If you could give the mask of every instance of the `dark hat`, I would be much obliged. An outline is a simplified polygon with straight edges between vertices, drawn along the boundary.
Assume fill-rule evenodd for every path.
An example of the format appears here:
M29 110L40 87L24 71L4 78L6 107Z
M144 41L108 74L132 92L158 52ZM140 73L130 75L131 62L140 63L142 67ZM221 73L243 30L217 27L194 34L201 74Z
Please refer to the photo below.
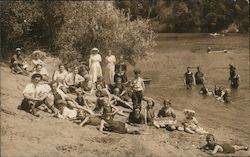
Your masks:
M33 80L38 77L42 79L43 78L41 74L37 73L36 73L32 75L31 78Z
M141 70L137 68L138 69L134 69L134 73L136 74L140 74L141 72Z

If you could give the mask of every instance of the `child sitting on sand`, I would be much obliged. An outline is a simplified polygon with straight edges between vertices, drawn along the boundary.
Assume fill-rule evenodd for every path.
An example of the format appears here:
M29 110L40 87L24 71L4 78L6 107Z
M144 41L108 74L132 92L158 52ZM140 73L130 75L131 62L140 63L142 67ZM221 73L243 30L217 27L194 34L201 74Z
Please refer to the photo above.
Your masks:
M198 125L198 122L195 117L195 111L187 109L184 110L185 118L183 122L182 122L184 126L184 130L188 133L193 134L197 133L200 134L205 134L209 132L206 131Z
M200 149L212 155L216 154L217 153L224 153L222 154L234 153L239 150L248 150L248 148L250 147L246 146L230 145L226 143L221 144L217 144L215 141L215 139L214 135L210 134L207 134L206 139L207 144L201 147Z
M164 128L166 127L167 129L173 131L171 130L175 130L177 129L181 131L182 129L183 131L183 128L179 126L177 126L177 124L176 115L174 110L171 106L171 101L169 100L164 100L163 102L163 106L158 112L157 118L155 118L155 124L158 128L160 127L164 127Z
M154 126L154 118L156 117L155 113L154 104L155 106L155 101L152 99L148 99L147 101L147 105L145 109L145 119L146 125L152 126L153 124Z

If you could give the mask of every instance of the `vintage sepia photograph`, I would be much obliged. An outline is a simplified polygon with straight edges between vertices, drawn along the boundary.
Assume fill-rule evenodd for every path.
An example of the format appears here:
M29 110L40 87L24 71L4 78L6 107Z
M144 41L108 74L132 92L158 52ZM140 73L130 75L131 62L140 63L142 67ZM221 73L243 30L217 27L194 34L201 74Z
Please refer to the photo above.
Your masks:
M250 92L249 13L249 0L108 0L101 1L97 0L61 1L44 0L16 1L2 0L0 24L1 29L0 66L1 142L0 157L213 157L250 157Z

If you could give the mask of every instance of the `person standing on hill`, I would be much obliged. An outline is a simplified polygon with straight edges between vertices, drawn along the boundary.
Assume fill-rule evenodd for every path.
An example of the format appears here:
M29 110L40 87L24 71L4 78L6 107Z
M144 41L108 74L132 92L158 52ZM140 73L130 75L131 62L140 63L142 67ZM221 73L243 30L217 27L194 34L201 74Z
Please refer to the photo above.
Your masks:
M195 80L194 82L195 79L193 74L190 70L190 67L187 67L187 71L184 75L184 87L185 85L187 89L192 89L192 86L195 85Z
M141 70L139 69L135 69L134 72L135 77L133 81L132 82L132 90L133 88L132 96L132 100L134 108L138 108L141 109L141 102L143 98L143 92L145 88L144 81L140 76L141 72Z
M113 54L112 56L112 52L110 49L108 52L108 56L105 57L107 58L105 58L107 62L107 76L108 82L106 83L112 84L114 83L115 67L116 58Z
M102 60L100 53L99 55L99 50L100 49L94 48L91 50L91 54L89 60L89 67L90 69L89 74L90 74L92 78L92 82L96 82L97 78L97 76L102 76L102 71L100 63Z
M198 84L204 84L204 76L203 72L200 71L200 67L198 65L197 69L197 72L195 74L195 83Z
M127 81L127 73L126 75L127 70L127 66L124 61L124 57L122 56L120 56L119 61L115 66L115 70L114 81L115 83L119 77L120 78L122 79L122 83L126 83Z

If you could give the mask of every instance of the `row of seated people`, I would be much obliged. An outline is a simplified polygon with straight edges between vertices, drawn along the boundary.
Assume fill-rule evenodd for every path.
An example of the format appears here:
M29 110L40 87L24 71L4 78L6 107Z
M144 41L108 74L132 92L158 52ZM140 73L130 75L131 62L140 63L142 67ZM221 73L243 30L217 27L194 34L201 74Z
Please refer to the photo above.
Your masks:
M138 130L131 130L127 127L127 123L119 121L114 120L115 115L118 114L122 116L127 116L123 111L116 106L117 101L116 96L112 97L112 94L108 95L104 95L99 97L97 95L96 103L93 109L89 106L88 102L80 87L76 91L77 97L74 99L69 96L62 91L59 87L59 82L53 82L49 85L47 84L41 83L42 78L42 74L33 74L32 77L32 82L26 86L23 92L24 98L21 107L22 109L31 112L34 116L39 116L36 108L40 107L44 104L43 108L52 110L55 114L56 117L63 118L68 118L75 121L78 121L80 126L87 124L94 123L100 125L100 131L104 133L107 131L111 131L121 133L129 133L138 134ZM171 107L170 101L164 101L164 105L156 116L154 108L155 101L151 99L146 99L147 105L145 109L145 114L144 116L141 114L142 108L137 107L133 107L132 112L129 113L128 120L129 124L141 124L145 123L149 125L154 125L158 127L164 127L168 126L169 129L173 130L175 129L182 130L182 125L186 131L190 133L205 133L199 126L197 121L194 116L195 112L186 110L184 112L186 116L186 120L181 125L177 125L176 120L176 115L174 111ZM100 90L104 90L104 88L98 88L97 86L96 93Z

